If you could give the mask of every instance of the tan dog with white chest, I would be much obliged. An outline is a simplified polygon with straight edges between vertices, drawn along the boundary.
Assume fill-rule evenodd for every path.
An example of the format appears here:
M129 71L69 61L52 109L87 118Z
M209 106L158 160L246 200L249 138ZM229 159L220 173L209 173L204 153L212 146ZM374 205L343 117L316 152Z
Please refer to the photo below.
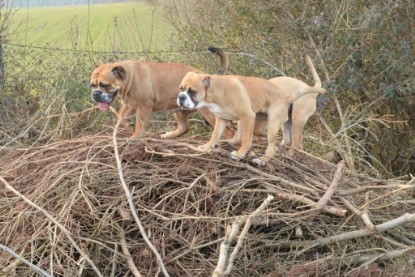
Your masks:
M237 151L233 151L231 155L234 158L239 159L245 156L251 147L256 115L262 113L267 115L268 119L267 132L268 144L265 154L262 157L254 159L253 162L259 165L263 165L275 155L278 130L283 123L287 120L289 104L293 102L304 94L287 94L276 85L265 79L254 77L246 77L234 75L221 76L219 75L210 75L188 72L182 81L180 87L181 91L177 99L178 105L183 108L192 110L207 107L215 116L215 126L210 140L205 144L198 147L201 151L207 152L217 144L227 124L227 121L239 121L238 126L240 133L241 141L241 147ZM232 143L240 138L238 133L234 138L229 141Z

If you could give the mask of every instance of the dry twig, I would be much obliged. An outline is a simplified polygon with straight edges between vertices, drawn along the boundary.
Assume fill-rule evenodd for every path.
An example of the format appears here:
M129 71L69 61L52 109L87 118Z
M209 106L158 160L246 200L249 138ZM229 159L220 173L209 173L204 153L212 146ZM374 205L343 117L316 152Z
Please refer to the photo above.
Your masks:
M151 242L148 237L145 231L140 219L139 219L135 209L135 206L132 199L132 195L125 181L123 171L121 160L119 154L117 141L117 137L118 129L120 125L123 118L119 117L117 121L116 125L113 132L113 138L115 157L117 162L118 174L123 188L127 197L128 205L129 203L130 210L143 238L156 257L157 260L162 271L165 276L169 276L169 275L165 267L162 259L160 254Z
M31 201L18 191L13 188L4 178L0 176L0 181L2 181L6 188L12 192L26 203L30 205L32 207L39 211L43 214L54 224L63 232L72 245L83 257L91 266L94 270L98 276L103 277L103 276L99 270L89 257L84 252L78 245L72 237L71 233L60 223L54 218L46 211Z
M250 215L244 219L239 218L232 224L232 228L227 231L225 239L221 244L219 256L218 264L214 271L212 275L214 277L226 276L230 274L234 265L234 261L237 254L238 254L243 242L252 223L252 220L259 216L275 197L269 195L259 207ZM228 265L225 271L226 259L227 255L230 245L236 236L239 231L240 227L245 220L245 224L238 239L237 243L228 260Z
M27 265L28 266L34 271L39 274L46 277L52 277L47 272L30 262L20 255L16 253L12 250L6 246L2 244L0 244L0 249L1 249L12 256L17 259L17 261L21 262ZM6 267L0 271L0 275L2 275L2 273L7 274L9 274L11 270L11 267ZM13 268L16 264L17 263L13 263Z

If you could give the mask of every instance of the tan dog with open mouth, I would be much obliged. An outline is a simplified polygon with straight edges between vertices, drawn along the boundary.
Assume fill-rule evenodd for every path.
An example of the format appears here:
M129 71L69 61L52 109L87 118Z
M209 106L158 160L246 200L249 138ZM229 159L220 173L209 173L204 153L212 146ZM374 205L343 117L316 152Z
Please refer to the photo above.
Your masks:
M293 95L299 92L301 93L310 92L310 93L300 98L293 103L291 107L291 114L283 126L283 140L282 145L289 146L294 149L301 149L303 140L303 129L308 120L316 111L316 100L318 93L326 93L325 89L321 87L321 81L309 56L305 55L306 64L311 72L315 83L313 87L298 79L290 77L276 77L269 80L270 81L277 85L287 93ZM256 121L254 133L257 136L264 136L267 135L260 130L266 122L266 117L261 117Z
M288 110L289 104L293 102L298 98L304 95L300 93L292 94L285 93L281 88L268 80L255 77L246 77L234 75L221 76L219 75L210 75L188 72L182 81L180 87L180 91L177 102L180 107L191 110L198 109L202 107L208 107L212 113L216 116L214 129L210 140L205 144L198 147L202 152L207 152L217 144L227 124L227 121L239 121L238 126L238 133L228 142L235 143L241 138L241 147L236 151L232 152L231 157L238 159L243 158L251 148L253 131L257 114L267 114L268 120L267 132L268 144L265 154L262 157L254 159L253 162L259 165L264 165L275 155L276 149L277 136L280 126L288 119Z
M101 111L108 110L112 102L117 98L121 101L122 105L118 115L123 119L122 126L132 131L131 140L136 138L142 133L150 118L151 113L155 111L171 110L175 110L175 116L178 122L178 126L176 130L163 134L161 138L174 138L190 131L189 116L194 112L189 110L180 110L177 106L176 100L178 95L177 88L183 78L187 72L194 71L201 73L201 71L188 65L175 63L160 63L133 61L122 61L114 63L103 64L95 68L92 73L90 83L93 100L97 102ZM207 122L214 127L215 116L205 107L198 110ZM136 124L134 132L127 119L134 114L136 115ZM227 128L224 135L229 138L233 136L233 132Z

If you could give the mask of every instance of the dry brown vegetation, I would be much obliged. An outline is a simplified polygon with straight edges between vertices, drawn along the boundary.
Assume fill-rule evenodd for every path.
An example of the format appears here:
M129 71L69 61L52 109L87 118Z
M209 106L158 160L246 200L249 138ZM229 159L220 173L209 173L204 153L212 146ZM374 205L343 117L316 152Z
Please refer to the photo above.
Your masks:
M412 99L413 70L411 57L404 53L414 48L410 32L396 33L398 24L412 29L409 13L415 6L409 1L364 1L350 2L326 1L323 7L319 1L260 1L254 7L251 1L197 1L198 5L180 9L181 1L175 1L177 11L187 11L188 15L176 19L175 24L183 39L180 52L150 53L102 53L67 51L4 45L6 75L0 105L0 276L307 276L412 276L415 271L415 180L411 174L414 148ZM232 147L223 143L208 156L193 149L207 140L210 132L196 116L192 122L193 132L175 140L160 140L158 134L175 126L169 115L156 114L143 137L133 142L126 141L127 134L121 129L114 140L114 115L99 113L89 101L87 85L90 72L94 64L115 59L135 58L163 61L184 61L214 73L218 64L216 58L189 43L190 40L227 48L231 58L231 69L239 74L273 77L279 72L305 80L310 77L300 57L303 50L308 50L331 95L320 109L320 115L307 124L305 152L298 151L291 157L282 152L264 168L253 167L248 160L232 161L229 157ZM265 146L264 141L256 138L252 153L263 153ZM328 152L338 153L338 159L332 163L321 157Z
M148 135L135 142L118 139L117 154L109 132L30 146L1 148L1 194L0 205L2 209L0 235L3 243L34 265L58 276L122 276L134 269L145 276L153 276L161 270L153 253L146 243L134 217L136 215L155 250L162 258L162 263L170 276L206 276L220 272L219 255L224 259L222 271L228 268L227 257L234 256L230 268L231 276L333 276L341 273L351 276L387 276L389 271L401 275L413 273L414 231L415 212L414 207L415 179L409 180L398 178L387 180L350 172L342 162L336 165L305 153L297 153L293 158L283 155L275 159L263 169L252 167L248 161L233 162L229 158L230 147L224 145L209 155L199 154L190 148L203 142L201 138L191 137L174 140L162 140ZM3 268L1 272L7 276L31 276L35 273L4 251L0 259ZM274 197L256 215L250 216L270 195ZM254 145L254 151L263 151L264 145L260 140ZM230 249L227 256L221 245L225 241ZM127 186L127 193L122 189L122 179ZM251 224L241 230L248 220ZM133 206L128 205L128 194ZM367 269L364 264L375 264ZM230 255L237 246L239 250ZM235 230L229 233L232 224Z

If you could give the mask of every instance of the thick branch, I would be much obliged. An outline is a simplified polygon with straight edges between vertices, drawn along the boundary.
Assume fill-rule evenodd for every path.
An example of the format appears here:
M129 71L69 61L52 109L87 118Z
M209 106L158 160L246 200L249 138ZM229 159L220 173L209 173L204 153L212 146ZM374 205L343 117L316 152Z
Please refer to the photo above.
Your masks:
M329 237L316 239L310 243L313 246L319 246L319 247L345 240L353 239L368 236L374 235L388 230L410 222L415 222L415 213L411 214L407 213L400 217L378 225L375 225L373 229L369 228L348 232Z
M232 270L234 260L239 251L246 236L251 225L253 220L258 217L274 198L272 195L269 195L259 207L251 214L247 217L243 218L239 218L233 223L231 228L228 227L224 241L221 243L218 263L211 277L217 277L229 275ZM244 228L243 228L239 237L237 243L228 260L228 265L225 271L226 260L230 245L235 238L243 222L245 222Z
M413 255L415 252L415 247L409 247L403 249L388 251L384 253L378 254L369 254L351 258L348 264L361 264L369 262L372 262L376 260L386 261L390 260L409 255Z
M272 195L269 195L260 206L250 215L248 217L239 237L236 245L230 256L228 261L228 265L225 272L225 275L229 275L233 267L233 263L237 254L238 254L240 249L247 234L252 224L253 219L259 217L264 210L270 203L274 198Z
M232 224L231 228L229 225L227 228L224 241L221 243L220 248L218 263L212 275L212 277L216 277L223 276L226 264L228 251L232 242L235 238L240 228L244 221L244 219L243 218L239 218Z
M317 202L314 201L303 196L294 194L286 193L278 190L269 184L267 183L263 183L262 185L277 197L281 199L289 200L294 202L298 202L306 205L312 208L318 209L317 208ZM341 217L345 216L348 210L325 206L320 209L327 213Z
M320 209L321 208L325 207L336 191L338 183L340 182L343 176L343 172L344 162L343 160L338 163L338 164L336 172L331 184L324 195L323 196L317 203L317 205Z

